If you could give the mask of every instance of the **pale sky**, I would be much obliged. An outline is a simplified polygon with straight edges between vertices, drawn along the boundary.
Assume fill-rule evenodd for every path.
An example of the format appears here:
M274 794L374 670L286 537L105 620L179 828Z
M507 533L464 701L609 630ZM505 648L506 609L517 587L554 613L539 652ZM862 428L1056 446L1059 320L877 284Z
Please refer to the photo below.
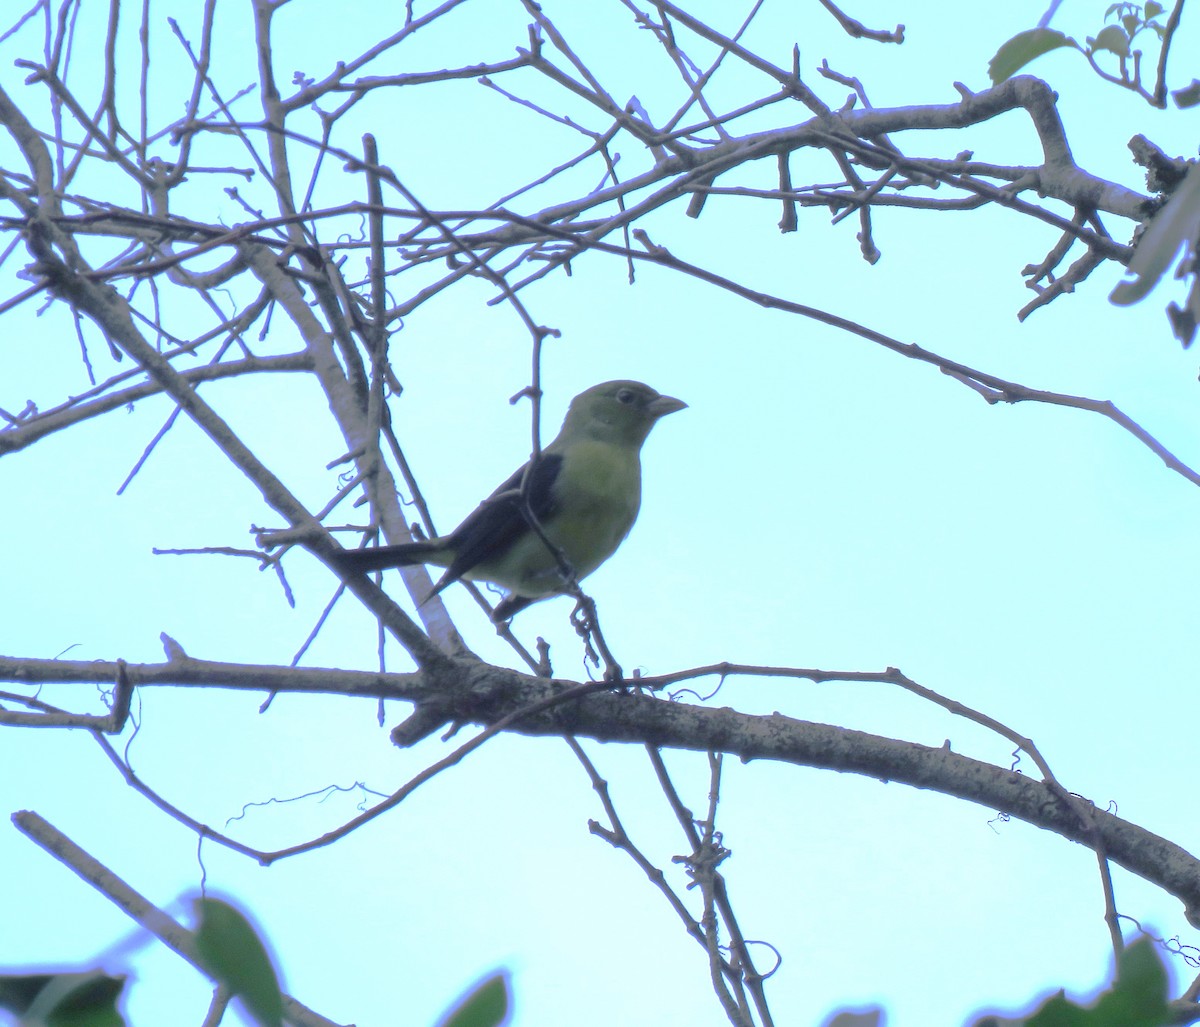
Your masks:
M864 341L644 265L631 288L619 260L591 255L525 293L536 320L563 332L544 349L544 437L551 438L572 395L606 378L637 378L690 404L657 426L644 451L643 513L621 551L585 583L621 665L653 674L721 660L855 670L891 667L1032 737L1065 787L1195 852L1200 830L1186 792L1197 712L1194 608L1200 492L1111 422L1085 412L1030 404L990 406L951 378ZM0 758L7 810L35 809L154 902L184 916L179 898L207 886L246 905L272 943L289 993L337 1023L430 1025L467 985L500 966L512 971L517 1025L723 1025L703 954L633 863L587 831L603 813L582 770L560 740L499 737L336 846L265 868L197 837L131 791L86 734L6 728ZM728 760L718 824L733 855L723 866L744 935L774 945L784 961L767 986L777 1023L816 1025L840 1006L882 1004L892 1027L964 1023L985 1011L1013 1012L1057 988L1085 996L1105 980L1110 954L1094 857L1080 846L943 795L826 771ZM252 546L249 526L277 521L202 433L181 420L120 498L115 493L170 410L156 399L0 460L0 580L7 585L0 654L160 663L163 631L202 659L288 664L336 586L331 573L298 553L286 565L297 607L249 560L151 555L156 547ZM695 221L675 205L645 224L656 244L754 287L833 312L1027 386L1112 400L1192 466L1200 466L1196 359L1172 338L1162 307L1183 290L1171 282L1131 309L1109 304L1113 266L1019 324L1023 266L1041 260L1057 232L998 209L951 216L885 208L874 217L880 263L861 261L854 217L831 227L827 210L802 209L799 232L781 236L772 203L715 197ZM388 794L463 739L396 750L387 735L407 710L390 703L381 729L373 701L282 695L260 716L261 694L146 688L138 696L139 733L117 740L142 778L198 819L264 848L309 839L355 815L359 793L242 808L357 782ZM392 412L440 528L450 528L529 454L528 408L507 402L528 381L529 337L510 309L485 306L492 290L466 285L418 309L391 342L405 393ZM875 106L955 102L955 80L982 91L994 49L1042 16L1041 5L862 4L849 12L874 27L908 26L903 47L848 40L819 5L771 2L745 44L783 67L799 44L804 79L836 108L847 91L815 74L821 60L861 79ZM583 149L584 139L468 81L356 110L340 145L374 131L382 158L428 206L485 203ZM132 974L128 1016L133 1025L202 1022L210 985L159 943L134 944L129 920L13 829L0 830L8 928L0 933L0 967L95 967ZM708 705L792 716L939 746L1008 767L1010 745L929 705L881 686L730 679ZM306 380L205 387L205 395L313 510L334 493L341 444L322 399ZM1059 51L1029 68L1052 84L1079 165L1142 190L1125 143L1141 131L1170 154L1195 155L1194 112L1160 111L1094 77L1080 55ZM88 387L69 316L25 305L0 334L0 407L49 406ZM633 94L656 117L679 101L674 81L652 75L648 40L630 55L629 13L617 3L585 8L551 0L545 11L579 40L616 99ZM280 13L276 75L318 75L390 29L395 5L361 2L347 15L297 2ZM633 837L682 891L682 840L640 748L586 743ZM469 3L452 24L366 72L384 74L501 59L526 42L522 8ZM1036 140L1019 113L951 140L899 137L908 152L1035 164ZM375 624L344 600L303 661L307 666L375 667ZM1159 935L1198 944L1176 900L1115 868L1118 908ZM514 626L527 645L544 636L559 677L586 674L563 599L521 613ZM228 6L215 73L232 90L254 80L246 4ZM452 588L445 598L468 642L486 659L517 665L465 592ZM36 55L41 31L33 25L0 46L1 81L21 103L35 93L11 60ZM163 38L161 122L175 117L167 14L193 26L198 5L167 5L153 14ZM705 809L709 771L703 754L665 754L689 805ZM199 216L241 220L216 179L195 178ZM1094 35L1104 8L1073 0L1055 18L1062 31ZM331 171L323 204L360 198L361 177ZM46 702L99 709L91 689L49 688ZM748 5L696 7L731 31ZM19 254L3 265L4 299L22 289ZM1196 28L1184 21L1174 67L1196 49ZM116 370L87 328L101 375ZM280 315L272 352L293 345ZM1109 217L1108 228L1123 242L1133 226ZM411 666L395 646L388 667Z

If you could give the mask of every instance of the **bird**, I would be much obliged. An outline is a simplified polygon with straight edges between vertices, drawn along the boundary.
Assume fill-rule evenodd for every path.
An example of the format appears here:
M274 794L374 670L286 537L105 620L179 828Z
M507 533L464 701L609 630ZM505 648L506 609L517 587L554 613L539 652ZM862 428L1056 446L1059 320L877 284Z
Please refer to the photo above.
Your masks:
M548 539L562 551L577 583L595 570L613 554L634 525L641 499L640 450L652 428L664 416L686 408L687 404L637 381L617 380L595 385L573 398L557 437L507 479L449 534L413 542L341 551L334 561L337 570L362 573L417 564L431 564L446 569L423 603L460 579L493 583L509 591L492 612L492 621L502 623L533 603L569 590L556 555L530 524L524 509L524 499Z

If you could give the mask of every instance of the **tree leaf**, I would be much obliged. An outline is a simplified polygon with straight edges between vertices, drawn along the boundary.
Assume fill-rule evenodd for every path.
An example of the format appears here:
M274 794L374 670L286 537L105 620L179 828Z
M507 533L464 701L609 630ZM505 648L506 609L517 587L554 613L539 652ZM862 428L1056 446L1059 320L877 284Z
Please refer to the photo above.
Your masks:
M1178 108L1185 109L1200 104L1200 79L1194 79L1188 86L1172 91L1172 98Z
M1021 32L1002 44L989 63L989 76L995 85L1006 80L1031 61L1048 52L1063 47L1080 48L1075 40L1056 30L1045 28L1037 28Z
M507 1016L510 1003L507 972L501 971L486 979L472 990L460 997L458 1004L440 1020L439 1027L498 1027Z
M1164 8L1162 4L1151 1L1145 4L1144 11L1144 18L1148 21L1163 12Z
M1119 958L1117 976L1113 988L1103 994L1092 1010L1096 1027L1161 1027L1169 1022L1168 997L1167 993L1168 979L1151 940L1142 938L1128 946Z
M824 1022L824 1027L880 1027L884 1020L886 1014L884 1008L875 1006L858 1009L844 1009L837 1012Z
M207 969L236 996L241 999L247 1011L264 1027L282 1027L282 995L276 974L264 945L257 932L245 915L230 904L213 898L198 898L194 901L199 923L195 933L196 945Z
M1129 305L1143 298L1162 277L1183 245L1195 239L1200 230L1200 165L1192 165L1166 205L1151 218L1138 242L1126 272L1135 276L1135 281L1123 281L1116 286L1110 295L1110 301L1118 305Z
M1061 992L1051 997L1028 1017L1011 1019L989 1016L975 1022L975 1027L995 1027L998 1023L1010 1027L1166 1027L1170 1022L1166 973L1151 941L1144 938L1129 945L1119 958L1116 978L1112 986L1090 1005L1080 1005L1070 1000Z
M1102 29L1094 39L1088 39L1093 50L1105 50L1126 58L1129 54L1129 35L1120 27L1113 24Z
M1194 340L1197 327L1200 323L1200 279L1194 282L1187 301L1183 307L1173 302L1167 305L1167 314L1173 332L1184 348L1188 349Z
M40 1027L125 1027L125 1020L117 1008L126 978L110 976L100 971L0 976L0 1007L8 1009L20 1017L19 1024Z

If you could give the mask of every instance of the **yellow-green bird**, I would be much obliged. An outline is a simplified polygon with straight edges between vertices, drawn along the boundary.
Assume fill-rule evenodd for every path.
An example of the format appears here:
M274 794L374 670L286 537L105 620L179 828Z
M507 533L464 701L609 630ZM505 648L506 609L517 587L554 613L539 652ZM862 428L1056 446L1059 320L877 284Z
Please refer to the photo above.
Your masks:
M635 381L619 380L595 385L573 399L558 436L542 450L531 468L528 462L505 481L450 533L433 539L343 552L337 560L341 570L363 572L424 563L446 568L429 597L460 579L490 582L510 591L493 612L495 622L506 620L535 601L563 592L565 584L555 556L529 523L523 510L522 493L527 496L531 511L548 538L561 549L579 581L608 559L631 530L640 507L641 487L640 450L654 424L665 415L686 408L686 403Z

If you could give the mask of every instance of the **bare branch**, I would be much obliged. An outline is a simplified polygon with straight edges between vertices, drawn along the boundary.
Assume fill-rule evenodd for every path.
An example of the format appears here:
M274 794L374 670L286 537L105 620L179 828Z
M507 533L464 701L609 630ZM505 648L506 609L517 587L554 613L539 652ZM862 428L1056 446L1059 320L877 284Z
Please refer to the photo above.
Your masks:
M853 773L934 790L1001 811L1090 847L1098 840L1112 860L1179 898L1190 921L1200 925L1200 861L1167 840L1092 806L1063 801L1059 788L952 752L784 716L751 716L726 708L706 708L644 696L609 693L604 683L580 684L523 675L470 660L446 660L414 674L384 674L321 669L219 664L179 656L166 664L127 666L133 686L163 685L371 695L415 700L425 696L435 700L448 718L504 726L521 734L557 737L567 734L608 742L646 743L701 752L721 751L746 760L762 759ZM0 679L66 683L100 683L114 678L115 663L0 658ZM724 664L639 680L639 686L657 688L706 673L768 673L812 680L878 680L894 672L844 672L794 668L753 668ZM288 850L258 856L280 859Z
M129 917L179 955L205 976L212 976L197 948L194 934L148 900L34 811L23 811L12 814L13 824L24 834L111 901ZM283 995L284 1009L286 1021L299 1027L339 1027L332 1021L328 1020L289 996Z
M849 17L830 0L820 0L821 4L833 15L845 31L853 38L866 38L881 42L904 43L904 25L900 24L892 31L868 29L856 20Z

